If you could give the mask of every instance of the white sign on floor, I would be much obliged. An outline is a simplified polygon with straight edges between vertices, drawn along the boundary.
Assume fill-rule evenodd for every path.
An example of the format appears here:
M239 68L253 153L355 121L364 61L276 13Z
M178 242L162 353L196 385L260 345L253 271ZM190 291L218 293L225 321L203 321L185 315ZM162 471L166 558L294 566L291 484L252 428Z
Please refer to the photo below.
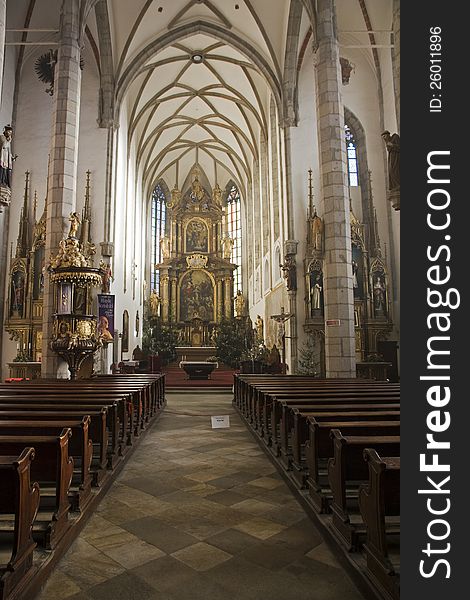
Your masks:
M225 416L212 416L211 419L212 424L212 428L228 428L230 427L230 423L229 416L227 415Z

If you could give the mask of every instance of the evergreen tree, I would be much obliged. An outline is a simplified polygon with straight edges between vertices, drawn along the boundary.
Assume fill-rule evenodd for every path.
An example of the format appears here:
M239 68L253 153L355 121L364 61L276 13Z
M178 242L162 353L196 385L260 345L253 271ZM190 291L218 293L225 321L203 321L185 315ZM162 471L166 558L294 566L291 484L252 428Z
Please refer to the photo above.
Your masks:
M216 346L217 358L225 364L233 368L239 368L242 356L251 346L251 342L247 335L246 322L243 320L235 318L229 319L224 318L217 327L216 338Z
M178 343L178 333L172 325L163 323L159 317L150 317L144 320L142 345L144 352L151 354L160 356L167 364L177 358L176 347Z
M318 350L316 347L314 337L309 337L306 344L300 351L297 373L303 375L310 375L318 378L320 371L320 366L318 358Z

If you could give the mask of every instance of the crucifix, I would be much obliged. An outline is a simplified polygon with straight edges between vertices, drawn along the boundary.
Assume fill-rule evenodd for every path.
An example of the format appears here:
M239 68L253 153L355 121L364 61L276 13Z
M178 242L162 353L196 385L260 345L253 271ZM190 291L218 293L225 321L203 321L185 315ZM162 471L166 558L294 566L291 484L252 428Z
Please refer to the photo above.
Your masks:
M290 319L293 315L290 313L285 313L284 307L281 307L281 313L277 315L273 315L269 317L278 323L278 339L281 343L282 353L282 374L285 375L286 373L286 344L285 325L286 321Z

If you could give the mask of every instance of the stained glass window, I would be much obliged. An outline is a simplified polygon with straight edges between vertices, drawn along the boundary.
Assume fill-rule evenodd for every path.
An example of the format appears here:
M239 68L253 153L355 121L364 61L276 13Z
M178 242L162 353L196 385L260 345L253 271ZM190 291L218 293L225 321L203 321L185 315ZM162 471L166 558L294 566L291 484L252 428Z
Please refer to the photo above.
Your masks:
M231 256L231 262L238 265L239 267L234 273L234 291L242 290L241 261L242 256L241 245L241 227L240 204L240 195L238 189L234 184L229 189L227 200L227 235L234 240L234 243Z
M152 196L151 223L152 255L151 262L151 290L159 293L160 277L160 272L156 267L162 260L160 240L165 234L166 224L166 199L165 194L160 184L155 187Z
M353 133L351 131L348 125L345 125L345 130L346 146L348 167L349 181L349 186L358 186L358 173L357 152L357 148Z

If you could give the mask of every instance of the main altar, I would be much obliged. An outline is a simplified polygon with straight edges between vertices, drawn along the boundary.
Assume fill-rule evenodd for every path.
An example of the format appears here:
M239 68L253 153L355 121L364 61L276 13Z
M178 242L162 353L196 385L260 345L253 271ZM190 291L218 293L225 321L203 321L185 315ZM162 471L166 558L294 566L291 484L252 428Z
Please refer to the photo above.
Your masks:
M183 195L176 186L171 193L171 201L167 203L167 224L165 236L160 239L162 261L155 266L160 272L159 309L162 323L172 324L179 332L178 345L182 347L206 347L213 346L213 333L216 326L225 318L233 317L234 290L233 285L233 274L238 265L231 263L231 256L233 241L224 231L225 214L222 198L222 191L217 183L210 193L204 188L200 180L198 168L192 172L192 184Z

